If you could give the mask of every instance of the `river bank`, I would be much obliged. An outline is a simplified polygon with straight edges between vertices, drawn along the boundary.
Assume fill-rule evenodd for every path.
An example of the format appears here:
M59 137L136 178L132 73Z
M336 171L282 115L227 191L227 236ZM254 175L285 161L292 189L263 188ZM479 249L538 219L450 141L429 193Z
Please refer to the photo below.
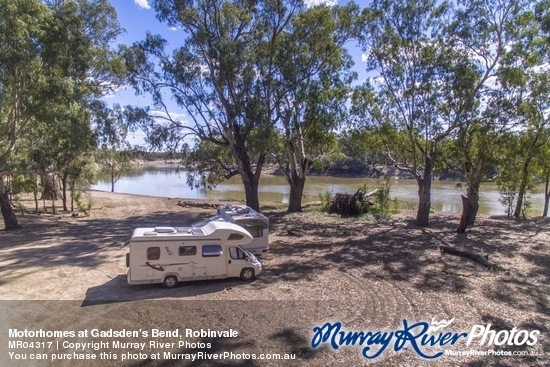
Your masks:
M241 200L245 199L242 181L239 176L235 176L217 185L210 190L205 190L199 187L190 187L187 182L187 172L178 170L177 165L158 162L154 164L135 168L115 184L115 192L164 197L170 197L184 199L204 199L221 200L226 199ZM303 194L303 203L322 200L320 197L333 196L337 193L355 193L360 187L367 186L370 191L383 184L383 179L367 178L336 177L321 175L312 175L307 178ZM442 180L432 182L431 198L433 210L437 212L460 213L462 209L461 195L465 195L465 186L463 182ZM281 175L265 174L260 177L260 184L258 192L260 204L274 202L282 204L288 204L290 188L285 178ZM418 200L418 185L415 179L391 179L390 198L399 201L406 208L414 208ZM500 193L496 183L482 183L480 193L480 214L499 215L505 213L505 208L500 201ZM537 216L541 214L544 203L543 187L537 194L529 195L531 206L528 211L528 215ZM111 185L110 178L102 178L91 187L96 190L111 191Z
M129 286L125 280L125 242L135 227L160 225L181 226L215 214L215 208L182 207L173 199L92 191L90 199L94 203L89 217L73 217L68 213L18 216L23 229L11 232L0 231L0 300L8 300L10 319L2 324L55 330L70 327L137 328L148 325L168 331L176 325L218 330L234 328L241 332L238 342L219 341L218 350L247 351L253 344L255 350L294 351L299 359L284 365L297 366L313 365L334 366L364 364L360 347L349 347L335 352L329 346L314 350L310 348L312 328L327 321L341 321L347 330L396 330L404 321L454 320L451 331L468 331L474 325L490 325L497 330L525 329L541 331L541 336L534 346L511 347L513 350L539 354L521 357L441 356L441 365L494 366L498 365L541 366L547 364L550 345L548 340L550 280L550 220L541 218L519 221L499 216L480 216L477 224L465 236L454 233L459 216L439 213L433 214L430 228L419 228L414 225L414 212L404 212L389 219L377 222L364 219L344 219L312 210L288 215L283 209L267 208L263 211L271 220L270 239L271 252L264 260L264 271L252 284L234 280L188 283L168 291L157 285ZM385 352L372 366L434 366L433 362L420 358L413 351ZM501 270L490 271L473 261L439 252L439 244L487 255ZM451 348L464 351L472 349L462 343ZM281 364L267 362L253 365L277 366ZM31 210L34 204L29 200L22 203ZM163 365L150 360L147 366ZM202 201L216 205L214 199ZM113 360L112 366L124 365ZM488 345L474 347L486 350Z
M411 173L400 170L394 166L388 165L370 165L363 168L353 167L354 166L333 167L325 170L311 169L307 176L320 176L342 178L379 178L388 177L392 179L415 179ZM132 166L136 168L153 167L172 167L176 170L180 165L179 159L164 159L146 160L140 159L138 160L132 160ZM459 172L444 172L434 174L434 181L458 181L465 182L465 178L463 174ZM269 175L282 176L283 174L279 166L272 164L266 164L262 171L262 175Z

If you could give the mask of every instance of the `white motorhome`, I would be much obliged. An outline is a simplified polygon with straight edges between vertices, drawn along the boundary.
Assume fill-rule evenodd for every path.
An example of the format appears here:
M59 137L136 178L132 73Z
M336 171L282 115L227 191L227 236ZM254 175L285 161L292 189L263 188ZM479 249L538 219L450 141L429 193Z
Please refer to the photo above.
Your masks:
M129 243L129 251L126 258L126 264L128 268L127 279L129 284L140 284L161 283L168 288L174 287L181 281L187 281L239 277L245 281L250 281L263 270L259 260L252 254L245 250L240 246L248 244L253 240L249 232L236 224L224 222L210 222L200 227L169 227L139 228L135 229Z
M268 235L269 233L269 219L264 215L246 206L238 205L222 205L217 207L217 215L205 220L193 224L192 227L200 227L210 222L224 222L237 224L248 231L252 236L252 241L241 247L255 255L266 255L269 251Z

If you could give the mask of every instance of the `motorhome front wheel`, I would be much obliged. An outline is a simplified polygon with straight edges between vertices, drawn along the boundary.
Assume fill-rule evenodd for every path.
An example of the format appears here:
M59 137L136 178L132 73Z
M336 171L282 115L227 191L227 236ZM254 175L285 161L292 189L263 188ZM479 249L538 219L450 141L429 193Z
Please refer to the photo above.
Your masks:
M168 276L164 279L163 283L165 288L172 288L176 286L178 282L176 277L174 276Z
M241 272L240 276L241 280L246 281L250 281L254 279L255 275L254 269L250 268L244 268Z

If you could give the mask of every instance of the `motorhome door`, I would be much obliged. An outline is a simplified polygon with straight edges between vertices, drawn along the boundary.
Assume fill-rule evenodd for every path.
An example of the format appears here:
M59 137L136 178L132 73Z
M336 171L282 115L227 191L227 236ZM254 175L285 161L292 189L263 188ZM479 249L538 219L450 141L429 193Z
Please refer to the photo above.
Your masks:
M244 252L240 248L236 247L230 246L226 257L227 267L227 271L228 277L239 277L242 269L246 264L246 256Z

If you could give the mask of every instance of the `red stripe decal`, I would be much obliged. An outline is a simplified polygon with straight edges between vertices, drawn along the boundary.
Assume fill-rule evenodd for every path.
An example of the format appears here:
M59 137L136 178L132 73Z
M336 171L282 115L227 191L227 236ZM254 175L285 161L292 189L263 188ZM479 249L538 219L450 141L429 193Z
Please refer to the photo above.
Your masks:
M155 270L160 271L164 271L165 269L160 265L153 265L148 262L146 262L146 265L150 267Z

